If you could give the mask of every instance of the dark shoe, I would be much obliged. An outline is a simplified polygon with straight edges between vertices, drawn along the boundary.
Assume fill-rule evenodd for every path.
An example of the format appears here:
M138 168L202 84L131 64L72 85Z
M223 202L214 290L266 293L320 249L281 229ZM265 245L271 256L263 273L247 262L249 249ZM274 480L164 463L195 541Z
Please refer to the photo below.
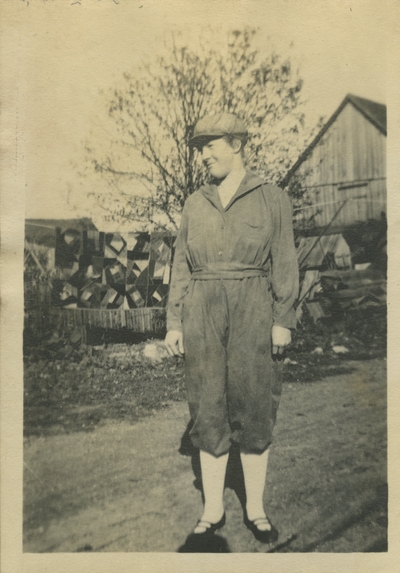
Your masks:
M206 528L204 532L200 533L195 533L194 531L194 535L207 535L215 533L216 531L224 526L226 521L226 514L224 513L221 519L216 523L211 523L207 521L201 520L199 520L196 526L197 527L201 527Z
M249 520L245 513L244 522L246 526L253 534L255 538L259 541L263 543L272 543L278 541L278 531L273 525L267 517L261 517L254 520ZM270 529L264 530L260 530L258 526L268 524L270 527Z

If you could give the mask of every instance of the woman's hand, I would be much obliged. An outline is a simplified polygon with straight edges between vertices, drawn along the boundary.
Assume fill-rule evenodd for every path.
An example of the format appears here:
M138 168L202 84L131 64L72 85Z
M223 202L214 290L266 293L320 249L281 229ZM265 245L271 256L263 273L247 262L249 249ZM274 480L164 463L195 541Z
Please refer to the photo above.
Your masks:
M272 350L273 354L282 354L286 346L290 345L291 339L291 330L277 325L272 326Z
M183 338L183 332L176 330L168 331L164 341L167 351L170 356L180 356L180 357L184 355Z

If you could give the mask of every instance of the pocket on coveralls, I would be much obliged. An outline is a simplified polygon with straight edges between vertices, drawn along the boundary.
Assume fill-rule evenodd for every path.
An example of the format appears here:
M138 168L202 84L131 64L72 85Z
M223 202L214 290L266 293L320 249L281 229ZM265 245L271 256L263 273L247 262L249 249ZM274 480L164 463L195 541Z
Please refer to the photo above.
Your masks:
M265 230L265 229L264 225L256 223L253 221L248 221L244 220L243 223L244 235L247 237L256 239L260 239L264 236Z
M250 220L243 220L243 222L244 224L252 229L257 229L261 230L264 227L261 222L257 222Z

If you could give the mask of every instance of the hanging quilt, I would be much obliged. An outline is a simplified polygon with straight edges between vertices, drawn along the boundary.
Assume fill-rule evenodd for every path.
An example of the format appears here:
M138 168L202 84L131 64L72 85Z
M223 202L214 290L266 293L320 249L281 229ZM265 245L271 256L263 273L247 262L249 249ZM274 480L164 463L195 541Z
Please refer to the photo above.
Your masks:
M53 305L71 308L111 309L130 309L146 307L165 308L169 287L174 237L168 232L144 233L106 233L95 231L57 230L55 259L56 277L53 283Z

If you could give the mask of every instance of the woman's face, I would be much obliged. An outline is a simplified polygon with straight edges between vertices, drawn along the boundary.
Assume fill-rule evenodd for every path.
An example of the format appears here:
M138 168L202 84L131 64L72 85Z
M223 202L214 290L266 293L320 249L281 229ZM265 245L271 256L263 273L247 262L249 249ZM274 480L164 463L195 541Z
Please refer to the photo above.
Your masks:
M219 138L210 141L204 144L199 150L201 154L202 160L211 176L217 179L223 179L231 172L234 167L235 156L238 155L228 142L223 138Z

